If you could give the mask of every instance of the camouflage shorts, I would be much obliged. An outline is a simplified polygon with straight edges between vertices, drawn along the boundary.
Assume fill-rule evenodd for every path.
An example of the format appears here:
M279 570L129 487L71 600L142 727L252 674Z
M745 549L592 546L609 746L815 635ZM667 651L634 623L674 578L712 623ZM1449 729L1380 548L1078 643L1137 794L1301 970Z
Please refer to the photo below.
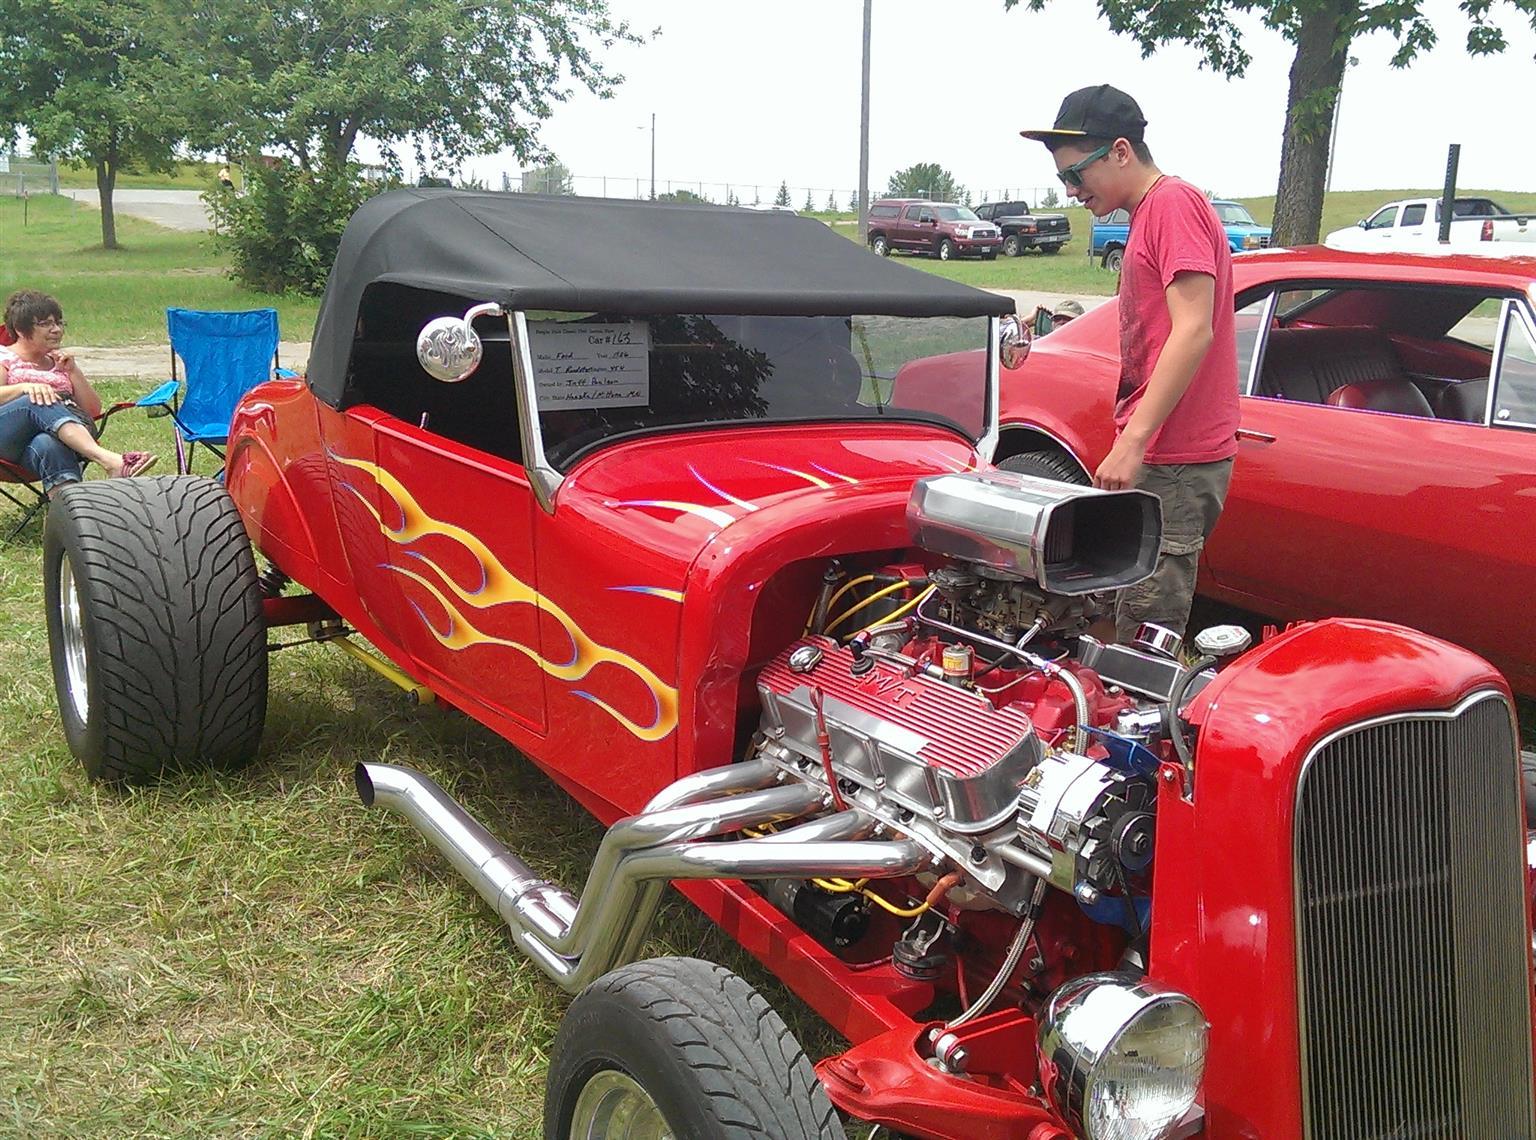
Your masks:
M1233 459L1198 464L1146 465L1137 488L1157 494L1162 504L1163 532L1158 566L1150 578L1117 594L1115 606L1115 622L1118 639L1128 642L1141 622L1152 622L1184 635L1192 603L1200 553L1220 515L1230 482Z

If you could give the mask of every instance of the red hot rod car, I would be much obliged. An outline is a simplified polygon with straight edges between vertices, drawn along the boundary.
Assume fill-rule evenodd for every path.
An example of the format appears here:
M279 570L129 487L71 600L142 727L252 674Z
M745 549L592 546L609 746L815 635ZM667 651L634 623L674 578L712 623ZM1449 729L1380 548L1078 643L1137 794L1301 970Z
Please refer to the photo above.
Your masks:
M1355 613L1395 621L1454 639L1491 659L1522 692L1536 695L1536 626L1529 601L1536 592L1536 258L1363 254L1313 249L1265 251L1233 259L1242 404L1239 450L1226 510L1203 555L1199 590L1215 599L1287 621ZM1039 343L1021 367L1003 374L1001 461L1017 469L1081 480L1108 454L1119 365L1117 306L1110 302Z
M320 639L360 632L389 660L376 665L503 733L609 827L580 896L544 879L419 772L370 762L355 773L363 802L400 813L444 854L508 926L514 943L575 998L554 1045L544 1118L548 1138L836 1138L846 1115L908 1136L965 1140L1533 1135L1531 896L1512 703L1501 676L1472 653L1398 626L1340 619L1297 628L1245 653L1240 630L1202 630L1193 661L1161 630L1122 646L1088 636L1093 595L1145 577L1160 542L1157 501L996 471L997 356L1009 343L1005 300L876 259L811 220L700 207L409 190L370 201L348 227L319 318L308 378L261 384L237 408L222 485L202 479L105 480L70 488L50 512L45 541L46 599L60 712L72 749L94 777L130 782L188 765L238 766L257 751L265 705L267 629L306 621ZM634 962L669 881L768 965L850 1042L813 1067L760 997L721 968L687 958ZM973 350L937 389L917 359Z

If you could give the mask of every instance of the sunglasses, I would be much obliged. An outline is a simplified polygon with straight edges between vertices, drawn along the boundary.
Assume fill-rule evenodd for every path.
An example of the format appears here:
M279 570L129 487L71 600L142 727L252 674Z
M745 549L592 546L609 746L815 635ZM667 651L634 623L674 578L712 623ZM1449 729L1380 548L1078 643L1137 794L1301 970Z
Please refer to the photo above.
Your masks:
M1071 189L1081 188L1082 184L1082 171L1091 164L1107 156L1113 148L1113 144L1108 144L1100 147L1081 160L1058 171L1057 175L1063 185Z

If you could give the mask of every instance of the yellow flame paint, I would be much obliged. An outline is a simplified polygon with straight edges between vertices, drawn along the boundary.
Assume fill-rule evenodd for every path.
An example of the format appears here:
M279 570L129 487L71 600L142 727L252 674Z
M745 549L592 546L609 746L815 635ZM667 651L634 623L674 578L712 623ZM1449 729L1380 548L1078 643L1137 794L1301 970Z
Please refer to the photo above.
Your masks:
M509 572L478 537L461 527L430 516L393 474L370 462L335 455L338 462L368 474L400 511L402 522L393 528L385 522L380 511L361 494L357 496L379 524L382 533L396 544L407 545L431 534L458 542L477 560L485 581L473 591L458 582L433 560L413 552L415 559L432 571L459 601L478 611L506 604L530 604L554 618L570 637L572 650L569 662L555 662L522 643L483 632L427 577L399 564L389 568L417 583L437 600L450 620L446 632L427 619L426 625L442 646L457 652L475 645L496 645L520 652L548 675L567 682L580 681L600 664L612 664L631 673L650 691L656 706L655 721L647 726L631 719L594 694L577 689L576 694L598 706L632 734L644 741L660 740L676 728L678 713L677 688L664 684L654 672L629 655L593 641L563 609Z

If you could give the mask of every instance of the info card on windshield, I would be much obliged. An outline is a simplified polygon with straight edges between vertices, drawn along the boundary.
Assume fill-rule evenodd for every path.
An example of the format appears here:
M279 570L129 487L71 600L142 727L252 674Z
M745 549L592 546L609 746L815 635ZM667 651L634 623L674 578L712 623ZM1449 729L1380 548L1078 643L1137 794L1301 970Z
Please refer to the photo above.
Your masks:
M530 321L528 325L539 411L565 410L589 407L644 406L649 403L649 325L644 321L593 324L549 321Z

